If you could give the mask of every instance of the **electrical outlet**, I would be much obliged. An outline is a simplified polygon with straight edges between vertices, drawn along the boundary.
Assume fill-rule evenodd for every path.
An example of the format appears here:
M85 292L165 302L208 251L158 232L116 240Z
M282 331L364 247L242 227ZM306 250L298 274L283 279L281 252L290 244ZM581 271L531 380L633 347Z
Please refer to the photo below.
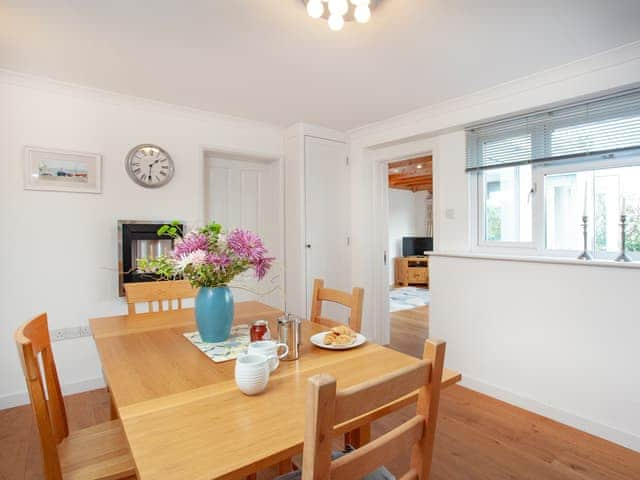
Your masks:
M65 339L65 329L57 329L53 330L50 330L50 337L52 342L56 342L61 341Z
M87 325L82 325L84 326L70 327L59 329L50 330L50 337L52 342L56 342L78 338L85 337L90 337L92 334L90 327Z
M445 216L447 219L454 220L455 218L455 209L451 208L447 208L445 211Z

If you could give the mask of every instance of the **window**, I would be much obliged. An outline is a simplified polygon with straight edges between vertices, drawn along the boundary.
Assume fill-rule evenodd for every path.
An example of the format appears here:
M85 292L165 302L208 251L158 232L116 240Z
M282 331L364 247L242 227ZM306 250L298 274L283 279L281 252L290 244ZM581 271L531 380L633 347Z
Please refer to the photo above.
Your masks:
M562 255L574 257L583 249L583 217L587 217L587 248L595 258L616 258L621 246L621 213L626 215L625 243L628 256L640 260L640 88L601 99L474 127L467 130L467 169L473 180L471 184L477 210L477 245L481 248L518 248L545 255Z
M583 231L580 220L584 215L589 219L587 233L588 249L598 258L615 258L620 249L620 215L624 212L626 219L625 245L629 256L640 259L640 159L631 159L630 163L637 163L632 166L589 169L589 164L580 166L585 169L556 173L540 172L544 175L545 201L545 249L552 251L581 251L583 247Z

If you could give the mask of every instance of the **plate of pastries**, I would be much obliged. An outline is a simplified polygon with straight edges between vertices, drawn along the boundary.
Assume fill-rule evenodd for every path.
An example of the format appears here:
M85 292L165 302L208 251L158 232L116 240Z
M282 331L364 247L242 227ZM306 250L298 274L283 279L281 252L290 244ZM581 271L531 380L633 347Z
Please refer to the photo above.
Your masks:
M345 325L332 327L330 331L314 334L309 340L317 347L334 350L344 350L358 347L366 342L366 338L362 335L355 332Z

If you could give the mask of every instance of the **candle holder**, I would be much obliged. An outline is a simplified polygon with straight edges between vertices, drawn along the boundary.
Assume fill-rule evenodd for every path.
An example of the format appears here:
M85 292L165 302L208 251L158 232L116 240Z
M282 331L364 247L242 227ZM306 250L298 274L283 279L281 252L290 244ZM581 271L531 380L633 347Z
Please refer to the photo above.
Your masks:
M579 260L592 260L592 256L588 251L587 245L588 233L587 234L588 226L588 217L583 215L581 225L583 229L583 251L578 257Z
M621 251L618 257L616 257L615 261L620 262L631 262L632 260L627 256L626 251L626 215L622 214L620 217L621 237Z

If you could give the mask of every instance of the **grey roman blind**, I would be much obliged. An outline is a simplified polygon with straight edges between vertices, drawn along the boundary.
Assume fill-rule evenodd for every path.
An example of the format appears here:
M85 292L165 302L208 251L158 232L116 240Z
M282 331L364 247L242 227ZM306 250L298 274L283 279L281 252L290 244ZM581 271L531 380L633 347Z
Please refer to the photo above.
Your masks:
M583 157L601 156L610 156L637 150L640 154L640 87L597 99L474 126L467 128L467 158L466 171L473 171L547 161L564 160Z

